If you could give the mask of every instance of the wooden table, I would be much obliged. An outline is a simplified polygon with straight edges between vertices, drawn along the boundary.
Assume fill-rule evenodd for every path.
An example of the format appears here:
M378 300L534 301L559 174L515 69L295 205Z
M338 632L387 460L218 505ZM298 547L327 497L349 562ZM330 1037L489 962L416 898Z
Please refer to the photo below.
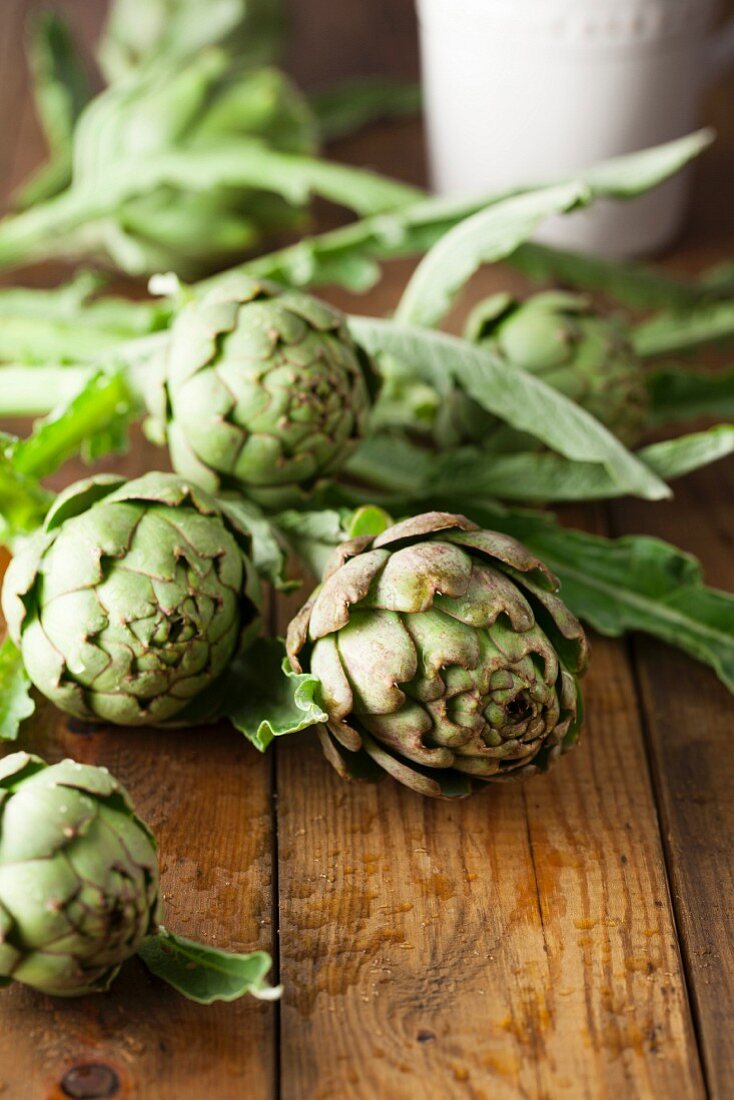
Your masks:
M277 1007L249 1000L208 1008L191 1005L129 962L110 996L56 1002L19 987L0 994L0 1097L16 1100L120 1096L160 1100L341 1100L464 1100L632 1098L683 1100L732 1097L734 1065L731 841L734 835L734 703L712 673L652 640L618 644L597 638L586 688L588 723L583 744L547 778L491 791L458 805L427 802L388 781L376 787L347 786L326 765L311 735L294 738L263 757L226 728L168 733L87 728L43 707L23 743L53 760L65 756L106 765L126 783L160 840L167 922L172 929L238 950L270 949L286 994ZM675 504L621 503L568 517L601 532L643 531L670 539L703 558L711 584L734 589L734 470L730 462L679 483ZM683 271L734 253L734 130L731 88L709 106L723 139L701 166L694 219L669 265ZM0 27L0 91L2 184L8 189L41 156L18 46L25 0L3 0ZM420 181L423 151L417 127L394 124L343 145L339 154ZM356 308L375 313L394 306L410 266L393 263L381 285ZM119 467L131 477L162 458L139 443ZM99 22L99 7L80 0L66 4L87 33ZM479 289L523 285L506 272L487 275ZM287 610L274 608L271 624L282 629Z

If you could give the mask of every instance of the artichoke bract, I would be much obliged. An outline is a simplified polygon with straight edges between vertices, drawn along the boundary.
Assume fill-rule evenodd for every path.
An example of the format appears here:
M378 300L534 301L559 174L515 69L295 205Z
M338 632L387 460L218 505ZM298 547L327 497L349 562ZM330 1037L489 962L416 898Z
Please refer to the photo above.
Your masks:
M522 303L501 292L480 303L469 316L465 331L466 339L492 348L506 361L534 374L588 411L626 444L632 445L639 439L646 424L649 400L642 367L628 339L618 325L594 312L587 299L578 295L556 291L536 294ZM472 412L466 397L461 410L465 427L480 440L485 433L492 416L475 406Z
M24 544L7 569L1 603L11 637L21 652L26 671L38 690L63 710L79 718L128 725L161 725L185 721L187 705L217 681L232 659L253 641L259 630L260 585L249 556L250 540L235 512L176 475L152 473L132 481L105 475L75 484L57 497L41 529Z
M235 279L192 302L177 317L147 398L151 416L149 431L157 441L167 440L174 468L210 490L237 490L267 509L285 507L305 501L321 483L337 473L362 436L370 406L371 369L367 357L349 336L343 314L309 295L252 279Z
M0 986L13 980L55 996L74 996L107 990L123 962L137 952L146 938L156 932L159 916L158 861L154 837L136 816L127 791L104 769L67 760L49 767L38 757L20 751L0 760Z
M432 797L460 797L489 782L541 772L578 741L582 714L579 680L588 662L588 646L583 630L556 593L559 585L553 574L522 545L507 535L478 528L463 516L432 512L396 524L376 537L358 537L335 550L321 584L288 627L287 652L295 672L309 672L319 680L320 703L330 720L318 731L327 757L342 775L357 777L382 769L411 789Z

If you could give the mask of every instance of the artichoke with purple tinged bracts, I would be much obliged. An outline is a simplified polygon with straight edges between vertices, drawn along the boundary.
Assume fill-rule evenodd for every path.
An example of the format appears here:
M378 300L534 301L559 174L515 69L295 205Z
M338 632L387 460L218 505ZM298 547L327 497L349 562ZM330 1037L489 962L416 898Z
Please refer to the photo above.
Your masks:
M433 512L400 522L378 535L353 539L336 550L320 585L290 625L286 645L293 670L313 674L319 681L319 701L329 718L319 733L327 757L343 776L367 776L382 769L413 790L434 797L460 797L487 783L542 771L577 742L582 716L579 680L588 665L588 646L583 630L557 594L558 583L552 573L514 538L480 528L462 516Z

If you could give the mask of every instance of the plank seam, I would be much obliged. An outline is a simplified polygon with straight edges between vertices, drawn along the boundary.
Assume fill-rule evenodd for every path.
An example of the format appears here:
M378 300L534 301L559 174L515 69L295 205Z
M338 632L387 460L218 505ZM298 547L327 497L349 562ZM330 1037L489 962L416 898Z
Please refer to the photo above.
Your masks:
M272 745L270 752L271 834L271 874L272 878L271 895L273 976L275 982L279 984L281 980L280 901L278 790L277 743ZM273 1068L273 1095L278 1100L282 1093L282 999L274 1003ZM273 592L270 597L268 611L268 631L271 637L278 637L278 595Z
M673 887L672 871L673 859L664 823L665 819L664 807L653 748L649 719L640 676L637 647L632 637L627 636L624 647L631 676L632 686L642 734L642 745L645 758L663 859L663 863L668 901L683 978L685 993L705 1095L710 1100L713 1096L706 1057L701 1018L698 1010L693 973L686 943L681 934L680 914ZM619 533L614 522L614 513L610 506L605 509L608 532L618 537Z
M543 949L547 965L549 966L550 952L547 936L542 903L541 893L536 860L535 849L530 822L530 815L528 805L528 792L526 786L521 787L528 845L533 873L537 908L543 939ZM536 1055L534 1059L536 1074L537 1093L539 1097L543 1095L543 1091L540 1073L540 1059L537 1050L537 1036L533 1033L533 1045Z
M681 962L681 971L684 978L686 1002L689 1010L705 1093L708 1098L713 1098L713 1093L708 1068L703 1032L703 1025L698 1008L693 968L685 939L681 934L680 914L673 885L673 857L668 838L668 830L664 827L665 811L653 747L648 715L638 667L638 655L636 643L630 637L627 644L634 693L640 717L643 745L650 780L664 863L666 885L678 952Z

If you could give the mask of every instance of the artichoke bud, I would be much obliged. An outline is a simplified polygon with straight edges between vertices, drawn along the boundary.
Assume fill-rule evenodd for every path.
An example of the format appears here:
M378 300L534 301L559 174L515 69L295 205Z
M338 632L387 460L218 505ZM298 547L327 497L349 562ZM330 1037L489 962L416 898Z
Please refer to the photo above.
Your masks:
M64 711L84 720L101 720L123 725L164 725L184 721L187 704L216 682L234 657L249 645L259 632L259 582L250 558L250 539L236 513L175 475L152 473L130 482L108 475L77 483L58 497L40 530L26 542L9 566L2 591L2 607L12 639L20 649L27 672L37 689Z
M126 790L104 769L67 760L48 767L41 758L19 751L0 760L0 985L14 980L55 996L76 996L106 990L125 960L136 953L147 936L155 934L160 914L158 864L155 839L136 814Z
M508 363L534 374L588 411L626 444L633 445L640 437L647 421L648 397L642 366L624 333L615 322L596 313L585 297L563 292L544 292L519 303L508 294L498 294L480 303L470 314L465 331L466 338L492 349ZM463 418L473 438L480 439L492 418L487 412L482 420L469 406L474 404L466 396L458 409L455 404L446 412L457 425Z
M577 742L581 723L581 696L578 682L588 663L588 644L580 624L557 596L558 582L550 571L517 541L503 534L480 529L463 516L431 512L394 525L377 536L360 536L338 547L321 584L288 628L287 649L294 670L314 674L320 682L320 702L330 720L319 732L328 759L343 776L357 776L380 768L419 793L435 797L460 797L487 783L542 771Z
M336 475L364 433L375 379L367 356L352 340L342 313L304 293L245 278L232 279L184 308L174 323L161 360L153 370L147 399L155 436L166 435L175 470L211 491L236 490L269 510L303 503L323 484Z

